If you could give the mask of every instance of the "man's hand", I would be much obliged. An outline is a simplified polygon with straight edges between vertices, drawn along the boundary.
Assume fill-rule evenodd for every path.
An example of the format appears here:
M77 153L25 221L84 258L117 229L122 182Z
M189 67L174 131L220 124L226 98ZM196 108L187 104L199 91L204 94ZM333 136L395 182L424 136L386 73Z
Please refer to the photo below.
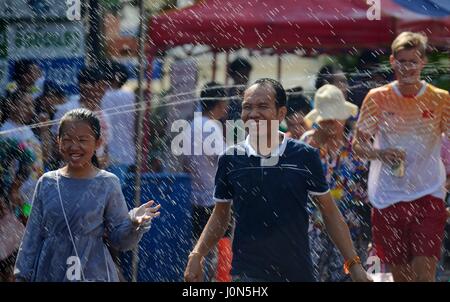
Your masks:
M204 256L208 255L212 247L216 246L219 241L224 235L230 220L231 206L231 202L217 202L213 211L198 241L189 256L187 265L184 274L184 280L187 282L203 282L203 274Z
M187 266L184 273L184 278L185 282L202 282L203 280L203 262L204 262L203 258L204 257L199 254L195 253L189 256L189 258Z
M361 264L354 264L350 269L350 275L354 283L355 282L373 282L373 280L369 277L367 273L364 269Z
M389 148L387 149L379 150L377 151L377 155L376 157L383 162L391 166L392 166L399 163L400 162L405 160L406 156L406 152L403 150L395 148Z

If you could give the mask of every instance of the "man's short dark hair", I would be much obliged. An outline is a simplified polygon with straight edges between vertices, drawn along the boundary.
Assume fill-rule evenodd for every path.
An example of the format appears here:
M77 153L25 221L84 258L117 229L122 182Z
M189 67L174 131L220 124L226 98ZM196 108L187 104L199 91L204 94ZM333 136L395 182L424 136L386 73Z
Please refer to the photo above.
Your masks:
M89 67L88 67L81 69L78 75L78 80L80 84L98 82L106 79L104 72L103 72L97 68Z
M212 110L216 106L227 97L226 92L222 84L212 81L204 85L200 94L201 102L201 107L203 112Z
M29 59L20 59L22 60L15 61L14 64L14 69L12 79L17 82L20 82L25 75L30 72L30 70L33 65L37 65L38 64L34 61Z
M119 87L121 87L127 82L129 75L128 77L128 72L125 66L119 62L114 60L107 60L109 61L100 62L99 65L99 69L103 71L105 74L105 79L112 82L116 82Z
M295 87L297 88L288 89L287 92L287 115L285 116L290 116L298 112L303 114L304 115L308 114L311 110L312 109L309 101L308 98L303 95L303 91L302 87Z
M277 109L286 105L287 96L286 98L286 92L281 83L273 79L267 78L262 78L257 80L250 86L257 84L260 85L267 85L273 88L275 93L275 104Z
M362 69L364 67L362 66L368 65L372 66L380 64L380 56L377 52L367 49L368 50L364 50L360 55L358 60L357 67L358 69Z
M315 88L318 89L326 84L333 84L335 79L336 74L343 73L342 69L338 66L333 64L329 64L322 67L319 72L316 79Z
M50 96L61 97L65 97L65 93L61 86L53 82L46 80L44 83L42 96L43 95L46 96L52 95Z
M228 71L230 75L231 76L235 75L237 72L245 70L251 71L252 70L252 66L250 62L244 58L238 57L230 63L228 67Z

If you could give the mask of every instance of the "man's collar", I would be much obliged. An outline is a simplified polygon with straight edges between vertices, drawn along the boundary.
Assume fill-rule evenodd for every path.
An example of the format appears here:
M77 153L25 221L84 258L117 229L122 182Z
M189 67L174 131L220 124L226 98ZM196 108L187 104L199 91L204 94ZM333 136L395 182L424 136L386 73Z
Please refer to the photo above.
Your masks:
M278 134L283 136L282 142L271 151L271 156L281 156L284 152L286 148L288 138L284 132L278 131ZM262 157L264 157L257 153L257 152L252 146L250 143L250 135L247 135L246 139L244 143L246 150L247 156L249 157L251 156Z
M421 82L422 85L415 97L416 98L421 96L425 93L427 85L425 81L423 79ZM398 80L397 80L392 83L393 90L395 93L396 94L401 97L404 97L401 92L399 88Z

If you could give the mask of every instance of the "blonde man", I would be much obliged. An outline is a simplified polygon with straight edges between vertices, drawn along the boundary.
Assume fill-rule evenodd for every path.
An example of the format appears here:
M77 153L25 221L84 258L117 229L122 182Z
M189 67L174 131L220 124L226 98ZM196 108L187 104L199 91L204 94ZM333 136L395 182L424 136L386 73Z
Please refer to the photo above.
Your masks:
M373 240L378 257L390 266L395 281L434 281L443 238L446 216L444 200L446 176L440 153L442 133L448 136L449 98L448 92L437 88L421 80L421 73L427 62L426 54L427 38L421 34L409 32L403 32L393 41L390 62L396 77L396 81L370 91L363 102L354 140L354 150L359 156L371 160L368 189L369 198L374 208L372 214Z

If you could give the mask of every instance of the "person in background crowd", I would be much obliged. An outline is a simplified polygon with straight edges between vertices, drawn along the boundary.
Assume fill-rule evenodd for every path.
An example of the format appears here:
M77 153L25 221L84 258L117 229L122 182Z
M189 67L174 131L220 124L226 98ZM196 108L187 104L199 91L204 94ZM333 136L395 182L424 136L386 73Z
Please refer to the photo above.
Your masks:
M445 168L446 174L446 186L447 192L450 188L450 139L448 138L444 135L442 135L442 140L441 155L443 163Z
M128 76L133 79L137 79L138 77L139 70L138 69L139 61L137 57L137 54L133 54L133 52L130 46L125 44L120 51L120 57L117 58L117 61L125 67L127 71Z
M55 114L58 107L66 102L66 96L64 90L57 84L53 82L47 81L44 83L42 95L34 101L35 105L35 114L39 116L42 112L46 114L50 120L54 120Z
M360 108L364 97L366 96L370 89L378 87L388 83L390 76L383 68L380 61L380 55L377 51L371 50L364 50L360 56L354 73L351 73L349 79L349 101L356 105Z
M342 69L336 65L332 64L328 64L330 65L326 65L320 69L316 79L315 88L318 89L324 85L329 84L333 85L337 87L341 90L344 96L347 101L348 95L348 81L346 76Z
M41 95L41 87L39 87L38 82L42 75L42 71L37 63L31 60L25 59L15 61L13 70L12 82L8 83L6 87L7 93L8 95L17 91L24 91L32 94L34 100L36 98Z
M368 189L369 199L373 206L372 218L374 246L378 257L385 263L389 264L395 281L435 281L437 263L441 256L441 249L445 225L447 218L444 200L445 194L446 173L441 158L441 148L442 134L449 136L450 97L448 92L437 88L421 80L421 73L427 62L426 52L427 46L427 38L421 34L403 31L392 43L390 61L396 77L396 81L370 91L364 100L356 127L356 132L353 145L356 154L370 161Z
M106 170L116 175L119 179L122 187L125 185L127 174L134 171L135 167L137 139L137 116L135 95L133 91L128 91L123 88L128 79L128 73L125 67L121 64L115 61L104 62L104 68L109 87L106 91L102 99L101 104L102 112L109 122L109 136L115 139L110 139L107 146L108 154L108 162L106 166ZM110 244L109 249L118 270L120 281L126 280L123 273L123 269L120 251L113 248Z
M20 186L20 193L23 205L26 209L31 203L35 186L39 178L44 172L44 166L43 164L46 159L43 156L42 146L48 144L48 142L41 142L37 136L33 133L32 129L28 124L31 122L34 115L34 105L31 94L20 90L8 96L7 109L9 112L9 116L0 129L1 136L4 138L16 139L20 144L32 150L35 159L31 171L26 181Z
M183 157L183 162L184 170L191 174L192 184L192 193L191 197L192 209L192 221L193 243L197 242L214 208L214 202L212 198L214 187L214 177L217 167L218 154L210 154L212 150L205 150L209 147L204 147L206 138L215 142L222 142L222 147L225 148L221 119L227 116L227 110L228 102L226 99L226 92L222 85L215 82L209 82L203 86L200 96L200 101L202 112L201 122L197 124L195 121L191 122L190 133L185 133L186 141L191 142L191 154ZM217 260L217 250L215 247L209 256L205 265L205 281L212 281L215 276ZM201 149L203 154L199 155L193 153L196 149Z
M248 84L251 72L253 68L252 64L247 59L240 57L238 57L229 64L227 68L228 75L231 77L233 86L227 89L227 95L229 99L228 114L225 120L236 121L241 119L242 103L243 92ZM231 269L232 253L232 241L234 226L234 219L233 216L230 220L230 224L223 238L218 243L218 247L219 251L218 256L218 270L216 279L219 281L231 281L231 277L230 273ZM237 132L235 131L234 140L238 139Z
M243 93L248 84L251 72L253 68L252 64L246 58L238 57L228 65L227 70L229 76L231 77L233 86L227 89L227 95L229 99L228 114L225 120L236 121L241 119ZM218 256L218 270L217 277L218 281L231 281L231 277L230 273L231 269L232 253L232 240L235 221L232 214L229 226L223 238L218 242L218 247L219 251ZM234 140L238 140L237 129L234 136Z
M330 84L336 86L342 93L346 101L349 101L349 87L347 78L342 68L335 64L328 64L321 68L317 76L315 85L316 89L320 89L323 85ZM370 212L371 208L369 203L362 203L357 206L353 212L354 213L359 213L359 217L357 219L364 222L360 227L361 237L364 238L363 245L370 241L371 237L370 227ZM350 116L346 121L344 129L344 136L347 141L351 141L353 137L354 127L358 116ZM368 167L360 170L366 173L360 173L361 181L358 183L361 184L361 191L364 191L365 185L363 184L367 183L367 175ZM362 246L357 244L359 250L363 250ZM334 250L334 255L337 255L336 250ZM339 278L339 273L334 275ZM363 252L363 257L367 254ZM317 217L313 217L314 221ZM356 207L356 204L351 205Z
M34 101L35 105L35 112L32 124L45 123L32 129L37 137L38 136L42 143L47 142L47 144L42 147L44 153L43 155L45 159L44 166L46 171L57 169L59 165L60 156L56 146L56 136L51 131L51 126L48 122L54 120L57 107L65 103L66 99L65 92L55 83L47 81L44 83L43 94Z
M287 125L287 130L286 135L294 139L300 139L305 132L312 126L307 123L304 119L305 115L310 112L311 106L308 100L302 93L302 89L292 89L287 91L287 112L285 120Z
M359 208L367 202L365 179L365 175L367 171L365 163L354 157L350 143L345 133L345 124L347 119L357 115L358 109L356 105L346 101L341 90L331 84L326 84L317 90L314 99L314 109L306 115L305 120L313 125L313 129L304 133L301 140L318 149L319 149L321 162L333 199L336 203L349 227L351 236L358 254L364 264L366 257L367 241L362 238L361 226L363 222L360 217ZM309 234L313 260L317 280L327 282L345 281L346 277L342 269L344 261L323 227L323 222L317 209L311 208L311 222Z
M439 264L443 269L450 259L450 205L449 201L450 193L449 195L450 185L450 139L443 135L442 138L442 142L441 155L443 163L445 168L446 174L446 195L445 200L447 208L446 209L448 218L447 220L447 224L445 228L445 234L443 243L442 256L441 260Z
M229 100L227 120L232 121L236 121L241 119L242 103L243 93L249 82L250 75L253 67L249 60L242 57L237 57L227 67L228 76L232 79L232 84L233 86L227 89L227 95ZM220 281L231 281L231 277L230 273L231 267L232 247L232 233L234 229L234 220L233 216L230 220L230 224L225 234L224 238L221 239L218 244L219 249L218 264L218 270L217 279ZM237 140L238 138L236 129L234 139Z
M338 66L333 64L329 64L321 68L318 74L316 79L315 88L318 89L324 85L329 84L333 85L337 87L341 90L345 98L348 102L349 92L349 87L347 78L343 70ZM346 135L350 135L354 128L354 124L356 121L356 117L350 117L347 121L345 128L346 132Z
M118 176L123 186L125 183L125 178L126 174L134 169L135 161L136 160L137 116L135 94L131 91L127 91L122 87L128 80L127 70L119 63L112 61L107 68L109 83L109 87L102 99L101 105L104 115L108 116L110 124L110 135L115 139L109 141L108 148L109 164L108 162L107 170Z
M25 222L24 215L29 213L23 213L22 210L23 201L20 195L20 188L27 179L35 159L33 151L28 147L15 139L6 138L0 137L0 282L9 282L14 281L13 270L19 245L24 232L24 224ZM17 218L16 212L23 222L21 223ZM15 166L18 167L16 172Z
M316 80L315 86L317 90L325 84L330 84L339 88L345 97L345 100L350 102L349 97L349 87L346 75L340 67L333 64L325 66L320 70ZM362 203L356 209L360 216L360 220L365 222L361 226L362 237L367 241L371 242L371 226L370 222L371 212L371 207L370 203ZM357 116L350 116L346 121L344 135L348 141L352 141L354 133L355 124L357 120ZM364 170L365 174L361 175L364 179L360 184L366 184L368 175L368 161L363 160L367 166Z
M231 78L233 82L233 87L229 88L227 94L229 98L229 104L228 115L227 120L232 120L234 121L240 119L242 104L242 94L246 87L249 81L250 74L253 68L250 62L246 59L238 57L229 64L228 69L228 74Z
M14 69L12 78L12 82L8 83L6 87L6 92L4 98L1 99L0 108L1 113L0 126L8 119L9 113L8 108L9 108L6 104L9 97L16 92L23 92L32 94L34 99L39 93L39 89L35 84L37 80L41 77L41 71L39 67L36 63L31 60L17 60L14 65Z

